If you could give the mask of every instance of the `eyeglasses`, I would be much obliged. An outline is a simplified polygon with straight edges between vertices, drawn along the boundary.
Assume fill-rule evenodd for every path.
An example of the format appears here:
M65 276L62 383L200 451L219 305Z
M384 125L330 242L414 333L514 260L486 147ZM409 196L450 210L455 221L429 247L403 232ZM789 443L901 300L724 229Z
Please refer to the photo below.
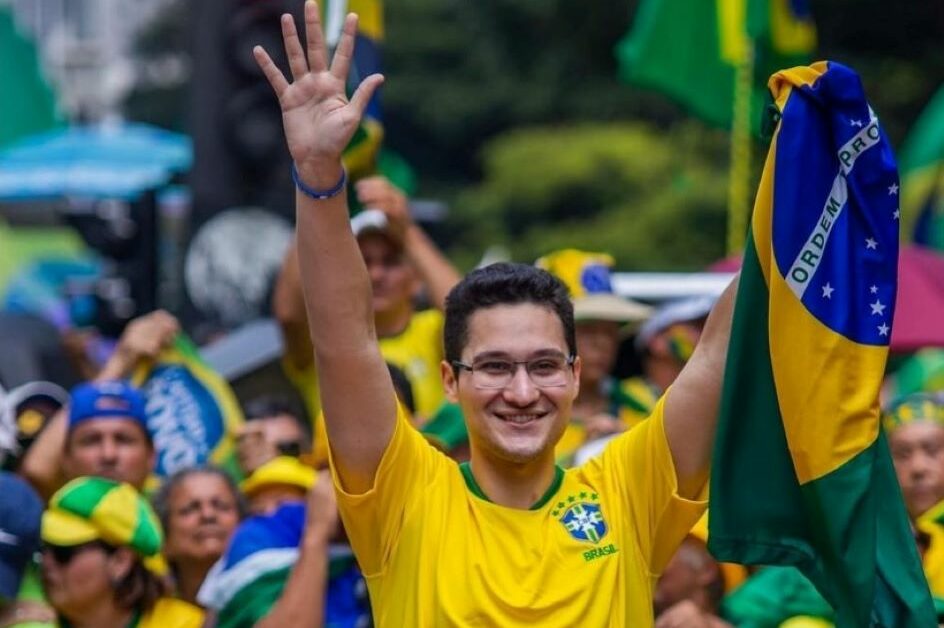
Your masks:
M41 551L45 554L49 554L55 562L61 565L67 565L80 553L88 549L99 548L109 554L114 552L115 548L99 540L68 546L55 545L46 543L42 545Z
M480 389L501 389L507 387L511 382L519 365L523 365L531 381L536 387L543 388L562 387L568 383L567 370L573 366L575 359L574 355L567 356L561 355L546 356L524 361L514 361L495 358L487 358L470 365L457 360L450 362L455 369L469 370L473 386Z

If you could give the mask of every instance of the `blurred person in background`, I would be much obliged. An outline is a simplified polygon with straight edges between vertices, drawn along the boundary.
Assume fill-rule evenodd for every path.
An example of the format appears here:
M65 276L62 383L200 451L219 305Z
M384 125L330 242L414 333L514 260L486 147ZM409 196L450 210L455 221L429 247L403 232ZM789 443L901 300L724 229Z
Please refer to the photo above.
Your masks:
M245 501L231 477L222 470L214 467L196 467L179 471L166 480L154 498L154 507L165 534L163 553L169 566L177 597L196 605L197 594L210 569L221 557L235 529L246 513Z
M40 545L40 527L43 505L39 497L26 482L12 473L0 472L0 559L0 627L53 622L55 615L43 600L36 567L33 558Z
M892 459L908 513L913 525L922 563L932 594L937 598L944 598L944 394L916 393L893 401L883 414L883 425L888 438Z
M719 613L720 603L725 591L725 582L721 567L708 551L704 540L693 534L689 534L669 561L658 580L653 597L655 617L655 628L730 628L730 624L720 618Z
M154 467L155 451L147 427L143 395L124 381L141 362L155 359L173 340L179 329L177 319L163 311L157 311L131 321L122 336L115 350L94 380L73 390L72 403L55 417L36 439L22 461L21 472L44 497L48 497L67 480L84 475L98 475L129 483L141 490Z
M299 457L309 453L312 445L311 429L302 417L300 411L284 397L273 395L265 395L253 399L245 404L243 410L245 421L236 434L236 451L238 464L244 476L248 476L265 463L279 456L285 455Z
M442 309L449 290L458 282L460 275L427 235L412 219L406 196L386 178L378 176L360 180L355 185L357 199L366 209L350 221L370 276L375 329L385 360L403 371L410 383L415 403L415 419L418 425L427 420L439 409L445 398L439 374L439 364L442 359ZM301 286L297 250L294 244L288 252L275 288L274 310L282 328L286 349L284 364L287 373L305 399L310 417L317 417L320 412L313 355ZM415 300L422 286L432 309L416 311ZM315 438L323 440L323 427L317 426Z
M210 610L216 628L297 626L351 628L370 625L370 610L366 595L366 586L349 550L331 542L339 535L338 517L333 486L326 471L317 476L311 469L302 470L298 460L287 458L273 461L260 468L243 483L249 498L258 497L266 486L295 486L294 492L283 492L281 499L272 501L268 511L250 516L238 527L224 556L211 571L197 599ZM310 487L307 496L300 486L304 484Z
M272 513L284 503L293 501L302 502L316 481L316 471L311 467L303 463L297 458L289 456L278 456L259 467L241 483L240 487L247 501L249 512L255 515Z
M567 465L572 462L575 452L586 442L628 430L649 415L651 408L642 409L628 403L631 399L621 393L621 383L612 376L621 338L637 324L646 319L652 311L648 306L620 297L613 292L610 274L614 261L608 254L585 252L573 248L554 252L537 260L536 266L550 272L566 285L573 301L577 348L582 363L579 393L574 402L571 420L556 449L559 461Z
M47 599L55 611L60 624L89 628L112 628L120 626L136 626L140 628L195 628L202 625L204 615L200 609L184 601L167 597L167 567L161 555L162 539L160 524L152 508L136 489L129 484L101 478L84 477L73 480L53 495L42 518L42 578Z

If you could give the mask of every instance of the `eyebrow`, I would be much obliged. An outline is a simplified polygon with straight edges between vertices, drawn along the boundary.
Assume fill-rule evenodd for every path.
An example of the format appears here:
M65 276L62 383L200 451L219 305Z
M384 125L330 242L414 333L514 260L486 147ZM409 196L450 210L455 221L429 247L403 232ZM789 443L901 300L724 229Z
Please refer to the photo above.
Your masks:
M517 361L508 352L496 350L486 351L476 354L472 358L472 363L488 359L497 359L509 361ZM530 360L539 359L543 357L555 357L566 358L568 355L559 349L553 348L545 348L532 352L526 360Z

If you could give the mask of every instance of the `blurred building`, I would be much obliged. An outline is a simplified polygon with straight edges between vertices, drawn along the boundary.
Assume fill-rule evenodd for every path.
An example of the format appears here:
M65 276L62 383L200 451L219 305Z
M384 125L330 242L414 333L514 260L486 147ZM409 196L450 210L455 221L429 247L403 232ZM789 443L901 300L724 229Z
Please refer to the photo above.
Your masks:
M96 121L120 116L122 102L131 89L146 76L133 57L133 45L137 32L161 10L176 0L0 0L0 5L9 6L19 27L37 43L47 77L58 94L60 106L66 118L76 121Z

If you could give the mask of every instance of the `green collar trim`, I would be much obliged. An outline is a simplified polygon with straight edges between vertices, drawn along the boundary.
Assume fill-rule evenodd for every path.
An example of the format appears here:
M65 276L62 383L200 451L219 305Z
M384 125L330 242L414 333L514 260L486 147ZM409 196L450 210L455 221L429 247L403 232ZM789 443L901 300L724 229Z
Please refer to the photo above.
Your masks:
M551 484L546 491L528 510L538 510L547 504L559 490L564 478L564 469L560 466L555 464L555 473ZM472 494L481 499L490 503L494 502L486 495L477 482L472 472L471 467L469 462L463 462L459 466L461 472L468 489Z

